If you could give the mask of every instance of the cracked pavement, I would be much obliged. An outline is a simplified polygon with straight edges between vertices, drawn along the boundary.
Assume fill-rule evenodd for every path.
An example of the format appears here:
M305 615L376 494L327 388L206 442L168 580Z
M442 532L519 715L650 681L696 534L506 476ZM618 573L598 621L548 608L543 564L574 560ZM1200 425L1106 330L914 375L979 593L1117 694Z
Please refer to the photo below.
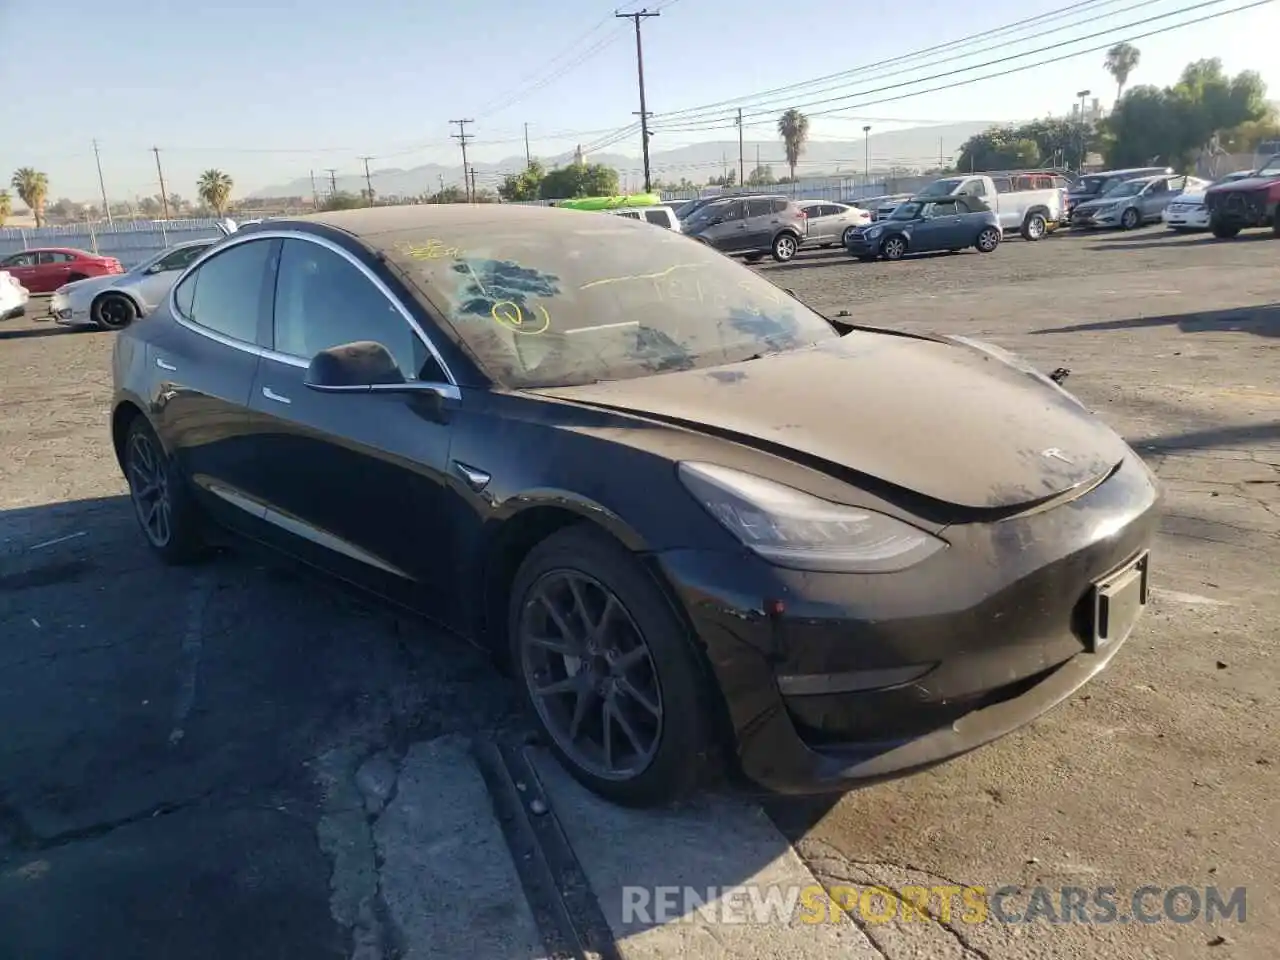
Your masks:
M761 271L824 310L848 309L869 321L984 337L1071 375L1066 385L1134 443L1161 477L1168 501L1155 554L1153 608L1110 669L1072 700L1006 740L923 774L819 802L754 803L742 796L712 794L676 811L635 813L594 801L537 750L512 793L542 831L554 823L621 956L1037 960L1041 958L1270 957L1279 932L1276 771L1276 567L1280 557L1280 245L1266 238L1219 244L1147 230L1125 235L1055 236L1035 245L1013 240L991 257L965 254L891 264L862 264L819 251ZM473 742L523 742L515 689L472 649L297 571L235 550L194 571L163 568L143 548L107 440L110 335L65 332L29 316L0 324L0 748L0 960L80 958L480 957L510 960L546 956L547 900L529 894L532 853L512 854L513 821L475 760ZM635 924L621 915L622 887L683 884L702 889L756 883L798 885L1019 885L1023 890L1070 885L1248 887L1247 924L966 924L938 912L927 922L868 923L858 918L831 925Z

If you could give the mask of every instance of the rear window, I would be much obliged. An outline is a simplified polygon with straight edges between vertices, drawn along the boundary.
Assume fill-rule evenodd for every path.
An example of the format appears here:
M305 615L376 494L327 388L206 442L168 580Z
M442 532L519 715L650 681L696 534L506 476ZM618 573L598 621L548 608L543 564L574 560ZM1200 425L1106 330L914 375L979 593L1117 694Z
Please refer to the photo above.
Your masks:
M839 338L827 321L753 271L711 248L666 230L638 230L608 217L576 219L559 225L543 217L498 218L493 216L458 222L439 232L407 231L385 235L388 256L434 305L456 338L496 381L511 388L549 387L650 376L668 371L712 367Z

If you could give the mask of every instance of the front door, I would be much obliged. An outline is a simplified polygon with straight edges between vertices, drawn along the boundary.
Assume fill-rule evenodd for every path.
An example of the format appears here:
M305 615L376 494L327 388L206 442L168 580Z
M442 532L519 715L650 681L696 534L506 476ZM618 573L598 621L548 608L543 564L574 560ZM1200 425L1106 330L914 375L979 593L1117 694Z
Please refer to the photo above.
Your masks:
M207 245L193 244L173 251L154 263L134 288L148 313L156 309L163 301L178 276L207 249Z
M249 426L248 404L268 319L279 241L267 238L237 243L215 254L186 276L175 290L175 322L151 341L148 363L152 365L154 422L165 446L178 459L205 508L232 527L251 534L257 533L253 505L244 499L256 462Z
M262 360L251 393L251 426L259 453L252 494L266 505L272 542L300 558L348 580L449 622L453 616L452 488L447 481L450 421L439 400L426 393L322 393L304 386L309 358L330 347L357 341L378 341L391 352L407 379L441 383L445 375L397 303L353 259L318 241L290 238L283 241L275 302L272 350Z
M952 198L932 202L924 209L924 220L914 228L911 240L911 252L925 252L943 250L968 245L960 240L963 219L960 215L956 200Z
M745 219L745 203L740 200L724 204L716 215L719 222L707 229L705 236L715 248L724 252L742 251L749 247L746 239L747 225Z

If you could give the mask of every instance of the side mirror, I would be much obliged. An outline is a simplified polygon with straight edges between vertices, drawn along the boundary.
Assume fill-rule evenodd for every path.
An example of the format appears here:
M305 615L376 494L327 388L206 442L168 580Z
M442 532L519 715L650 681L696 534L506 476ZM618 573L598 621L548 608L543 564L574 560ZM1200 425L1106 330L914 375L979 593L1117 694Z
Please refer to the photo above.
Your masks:
M322 392L367 392L379 387L384 389L405 386L407 382L390 352L380 342L360 341L332 347L317 354L310 362L304 382L307 387Z

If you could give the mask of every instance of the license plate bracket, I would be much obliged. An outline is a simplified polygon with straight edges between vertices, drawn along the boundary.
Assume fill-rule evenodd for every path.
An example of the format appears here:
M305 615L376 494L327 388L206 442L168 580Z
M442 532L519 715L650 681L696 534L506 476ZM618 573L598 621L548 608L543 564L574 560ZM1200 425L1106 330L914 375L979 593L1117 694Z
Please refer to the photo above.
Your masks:
M1132 629L1149 602L1149 553L1145 552L1122 568L1094 584L1092 591L1092 611L1089 648L1092 652L1098 652L1124 640Z

